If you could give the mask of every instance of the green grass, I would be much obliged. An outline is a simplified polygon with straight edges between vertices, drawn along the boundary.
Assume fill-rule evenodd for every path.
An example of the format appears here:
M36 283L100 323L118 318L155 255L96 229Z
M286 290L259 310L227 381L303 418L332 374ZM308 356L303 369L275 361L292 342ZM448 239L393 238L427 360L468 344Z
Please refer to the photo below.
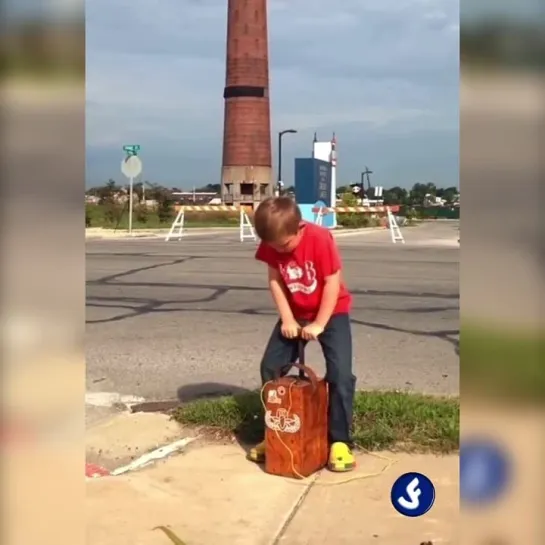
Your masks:
M543 403L545 399L545 333L538 331L521 331L494 329L483 326L464 325L460 336L461 390L465 394L475 394L480 396L493 397L503 400L515 400L519 402Z
M354 404L354 440L357 445L369 450L395 450L445 453L455 451L459 448L459 400L454 398L443 398L396 392L357 392ZM262 440L264 431L263 411L257 391L245 394L192 401L180 406L174 413L174 418L182 424L203 427L218 431L236 435L242 442L249 443Z
M238 227L240 223L240 219L238 214L220 214L214 213L206 215L202 213L193 214L187 212L184 223L184 227L188 228L201 227ZM104 209L98 207L88 208L90 223L90 227L99 227L107 229L116 229L120 231L128 229L129 221L128 212L123 212L120 219L115 219L107 218L104 213ZM132 228L136 229L170 229L171 225L174 220L174 216L162 222L156 213L151 212L145 215L146 221L140 221L137 212L133 216Z

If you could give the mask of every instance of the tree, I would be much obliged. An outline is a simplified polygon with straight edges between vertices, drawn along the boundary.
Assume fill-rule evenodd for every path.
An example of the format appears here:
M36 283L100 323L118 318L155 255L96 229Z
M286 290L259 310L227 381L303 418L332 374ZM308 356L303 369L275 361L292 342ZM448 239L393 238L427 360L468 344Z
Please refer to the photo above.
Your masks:
M145 204L139 204L135 209L135 218L138 223L145 224L148 222L148 210Z
M358 199L356 196L352 191L349 190L344 192L341 196L342 205L345 206L357 206L358 204Z
M93 187L85 191L86 195L98 197L99 196L101 191L104 188L101 186L97 186L99 187Z
M116 184L115 180L109 179L107 183L103 186L97 189L97 195L99 198L99 204L115 204L115 196L119 189Z
M211 193L213 192L219 194L221 191L221 184L208 184L204 186L196 189L195 191L198 192L207 192Z
M148 193L151 199L155 200L157 203L157 213L161 223L166 223L173 219L174 215L174 208L175 200L170 189L168 189L155 183L150 183L146 182L149 187Z
M383 200L385 205L402 205L407 204L408 198L408 191L404 188L398 186L392 188L384 191L383 196Z
M409 193L409 198L410 204L415 205L426 205L426 195L436 196L437 190L435 184L431 183L424 184L422 183L415 183Z
M133 193L136 197L138 201L138 202L142 202L144 197L144 184L141 182L139 182L133 185Z
M437 196L443 198L447 204L451 204L455 202L456 197L459 193L457 187L451 186L447 188L441 188L437 189Z

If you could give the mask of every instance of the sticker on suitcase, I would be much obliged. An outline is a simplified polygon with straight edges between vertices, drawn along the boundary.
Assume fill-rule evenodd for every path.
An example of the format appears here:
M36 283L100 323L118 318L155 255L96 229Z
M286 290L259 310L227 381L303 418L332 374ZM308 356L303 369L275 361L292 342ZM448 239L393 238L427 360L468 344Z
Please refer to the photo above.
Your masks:
M265 414L265 423L268 428L275 431L286 433L296 433L300 430L301 424L299 416L295 414L289 415L287 409L278 409L274 415L269 409Z
M267 402L273 404L279 404L283 403L279 396L277 390L272 389L274 390L269 390L267 394Z

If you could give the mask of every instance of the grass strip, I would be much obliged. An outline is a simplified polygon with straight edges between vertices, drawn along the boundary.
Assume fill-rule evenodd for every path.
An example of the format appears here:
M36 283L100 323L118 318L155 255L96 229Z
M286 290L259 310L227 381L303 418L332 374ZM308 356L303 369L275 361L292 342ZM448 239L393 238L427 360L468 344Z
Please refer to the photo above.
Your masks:
M507 401L541 403L545 402L545 333L541 331L500 329L471 325L463 325L460 337L460 368L461 390L465 396L470 394Z
M394 450L410 452L425 452L446 453L459 449L459 400L455 398L446 398L399 392L356 392L354 404L354 439L357 445L369 450ZM235 435L241 442L248 443L257 442L263 438L264 430L263 410L257 391L237 395L195 400L187 403L176 409L173 414L174 419L182 424L203 427Z

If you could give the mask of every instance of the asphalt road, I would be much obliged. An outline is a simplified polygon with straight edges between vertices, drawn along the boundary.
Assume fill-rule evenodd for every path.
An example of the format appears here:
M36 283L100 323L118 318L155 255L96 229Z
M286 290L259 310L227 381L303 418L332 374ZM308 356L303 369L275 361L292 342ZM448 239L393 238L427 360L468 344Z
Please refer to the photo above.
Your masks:
M178 242L155 239L87 240L87 317L86 344L88 392L115 392L143 397L147 400L186 399L200 393L214 393L258 386L258 364L275 319L275 312L266 287L264 266L253 259L254 242L238 243L236 232L224 232L204 236L189 236ZM387 230L338 237L344 263L346 281L353 294L354 367L359 389L394 388L441 394L457 394L459 386L458 335L459 331L459 255L457 222L438 222L404 230L407 245L391 244ZM323 372L323 365L318 346L314 344L308 350L308 363Z

